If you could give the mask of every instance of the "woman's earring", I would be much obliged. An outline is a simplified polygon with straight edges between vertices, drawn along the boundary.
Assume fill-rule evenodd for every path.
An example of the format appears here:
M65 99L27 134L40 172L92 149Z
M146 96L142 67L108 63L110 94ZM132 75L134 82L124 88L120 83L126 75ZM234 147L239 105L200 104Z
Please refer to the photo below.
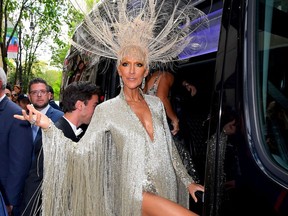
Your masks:
M143 78L141 86L141 89L144 89L145 85L145 78Z
M124 85L124 84L121 76L119 76L120 86L122 89Z

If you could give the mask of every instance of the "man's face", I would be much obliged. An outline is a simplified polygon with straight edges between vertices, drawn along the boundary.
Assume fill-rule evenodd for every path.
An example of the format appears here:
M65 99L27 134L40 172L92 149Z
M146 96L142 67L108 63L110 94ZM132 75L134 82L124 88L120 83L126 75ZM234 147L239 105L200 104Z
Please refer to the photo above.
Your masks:
M91 99L88 102L86 106L83 102L83 107L81 113L81 124L89 124L90 122L95 109L99 102L99 98L98 95L93 95Z
M41 110L47 106L49 102L51 94L51 93L47 91L46 85L42 83L34 83L36 84L32 84L30 88L29 97L31 103L37 110Z

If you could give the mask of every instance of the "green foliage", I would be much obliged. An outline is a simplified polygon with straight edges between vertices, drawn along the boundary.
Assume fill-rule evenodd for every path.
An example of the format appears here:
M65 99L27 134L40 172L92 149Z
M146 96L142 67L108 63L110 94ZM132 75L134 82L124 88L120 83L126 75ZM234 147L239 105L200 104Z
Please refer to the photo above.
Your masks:
M92 10L95 4L95 2L94 0L85 0L87 6L87 10L90 11ZM100 2L98 1L96 1L96 2Z
M57 38L55 39L54 40L54 45L51 45L50 48L52 50L51 65L60 68L64 67L63 66L64 61L70 47L70 45L69 44L64 42Z
M16 84L15 83L14 80L15 82L15 71L12 71L8 73L7 78L7 83L11 84L12 85Z
M11 59L7 59L7 64L8 68L7 73L7 82L13 85L17 83L15 83L16 75L16 68L15 61Z
M55 100L59 100L60 91L61 85L62 75L61 71L57 70L49 69L44 73L42 78L47 81L48 84L51 85L54 91L54 98Z
M5 32L7 31L5 24L8 20L14 27L13 31L13 36L18 36L20 43L21 41L22 47L19 57L18 62L20 62L19 67L24 64L23 70L16 70L17 72L22 74L15 74L15 78L17 81L22 83L24 78L25 79L33 77L32 68L33 63L37 60L37 52L42 45L47 44L48 41L53 41L54 38L60 38L62 33L61 30L67 16L68 10L71 4L69 0L44 0L46 1L38 0L7 0L1 1L0 8L0 23L4 23L0 27L0 37L2 41L6 38ZM5 70L7 70L7 61L5 61L7 54L7 44L1 43L1 49L5 52L2 56L2 60ZM27 29L27 24L31 25ZM57 50L57 42L55 48ZM63 47L59 46L60 50Z
M27 90L28 81L35 77L43 77L54 88L56 101L58 99L59 95L62 77L62 69L64 61L70 47L69 41L64 38L72 37L77 27L84 19L84 15L78 10L72 6L70 0L5 0L1 0L0 9L0 20L3 24L0 27L0 42L5 40L6 36L5 34L7 30L4 24L8 21L15 27L13 28L14 36L18 36L22 46L17 62L17 68L15 62L10 62L7 57L7 52L2 55L2 60L5 70L9 72L8 77L11 84L22 83L23 89ZM52 69L46 63L39 61L37 53L43 44L51 44L52 56L50 63L54 67L60 69ZM93 0L82 0L86 2L88 8L92 9L93 3L92 5ZM0 43L0 49L7 50L7 43ZM63 32L63 26L67 26L68 30ZM27 24L30 25L27 29Z
M50 47L52 51L51 65L61 68L63 67L63 64L65 60L65 58L70 48L70 44L59 37L55 37L53 40L53 45L50 46ZM67 12L63 17L63 24L68 26L68 37L70 38L72 37L75 30L79 24L83 21L84 17L84 15L74 8L71 4L67 4Z

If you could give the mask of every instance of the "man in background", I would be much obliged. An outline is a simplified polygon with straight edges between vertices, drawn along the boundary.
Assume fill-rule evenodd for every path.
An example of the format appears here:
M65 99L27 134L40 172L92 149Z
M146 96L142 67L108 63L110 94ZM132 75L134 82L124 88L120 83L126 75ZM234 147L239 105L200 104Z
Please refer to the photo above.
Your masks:
M20 195L23 189L25 180L28 174L31 163L31 159L33 148L33 144L31 126L29 122L19 121L12 116L15 114L21 114L22 112L21 108L15 103L10 100L5 94L5 90L7 83L7 78L6 74L2 68L0 68L0 132L1 136L0 141L0 191L4 199L7 210L9 215L19 216Z
M59 105L58 106L54 100L54 91L51 85L48 85L49 90L48 91L50 92L50 96L49 105L56 109L61 110L62 111Z
M42 131L38 126L32 125L33 138L34 146L34 150L32 160L32 165L30 169L29 174L25 182L23 197L20 210L21 210L22 216L27 215L40 215L41 199L41 187L43 176L43 162L42 139ZM48 85L46 81L40 78L35 78L29 82L29 88L28 86L29 94L29 98L31 103L37 110L46 115L54 122L58 121L62 117L64 113L50 106L49 103L51 96Z

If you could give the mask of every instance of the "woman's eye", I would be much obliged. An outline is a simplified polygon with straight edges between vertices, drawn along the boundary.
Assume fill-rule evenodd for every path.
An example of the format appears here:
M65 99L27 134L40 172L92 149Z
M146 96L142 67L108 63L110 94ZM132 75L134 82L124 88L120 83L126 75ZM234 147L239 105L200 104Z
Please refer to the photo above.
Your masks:
M137 65L138 67L142 67L144 65L142 63L138 63Z
M123 64L122 62L122 66L124 66L124 67L128 66L128 63L124 62Z

